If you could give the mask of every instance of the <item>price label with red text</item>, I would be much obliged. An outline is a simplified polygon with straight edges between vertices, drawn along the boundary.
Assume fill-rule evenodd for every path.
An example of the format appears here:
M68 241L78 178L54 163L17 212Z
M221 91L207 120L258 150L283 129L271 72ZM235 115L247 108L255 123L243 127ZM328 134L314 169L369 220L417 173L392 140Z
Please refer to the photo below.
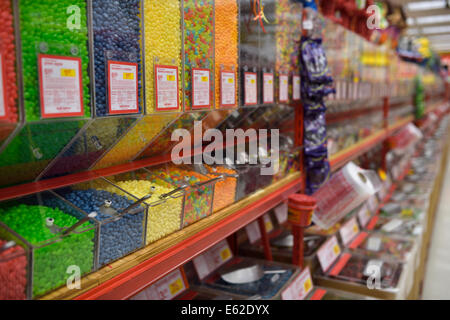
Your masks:
M39 54L38 61L41 107L41 118L71 117L82 116L84 115L82 76L81 59L76 57L68 57Z
M367 201L367 206L371 213L375 213L377 211L378 207L378 202L376 196L374 195L375 196L371 196Z
M178 70L178 66L169 66L155 65L155 107L157 111L178 110L179 108L179 89Z
M295 75L294 77L293 75L293 99L294 101L298 101L302 98L301 97L300 76Z
M360 230L359 229L355 215L354 217L347 221L340 229L340 234L342 241L342 243L346 246L357 236Z
M226 240L223 240L199 256L193 259L194 266L200 280L204 279L205 277L232 258L232 253L230 249Z
M273 73L264 73L263 76L263 103L265 104L274 103L274 77Z
M133 63L112 61L108 61L108 102L110 114L139 113L138 88L138 63Z
M257 103L257 74L252 72L245 72L244 75L244 90L245 100L244 98L245 105L256 105Z
M279 77L279 101L283 103L285 103L289 101L289 76L284 74L280 74Z
M371 213L367 206L367 205L365 202L360 208L357 214L360 225L364 228L367 224L371 218Z
M309 269L310 268L306 267L303 272L296 277L296 279L281 293L282 300L304 300L313 289L313 284L311 274Z
M278 224L284 224L288 219L288 205L285 201L284 203L275 208L274 210L276 218L277 218Z
M336 236L333 236L323 244L320 248L317 253L317 256L323 272L326 272L336 260L339 256L341 252L340 246L339 245Z
M181 270L177 269L155 283L131 299L134 300L170 300L177 296L183 292L189 287L185 279Z
M210 70L208 69L192 68L192 109L203 108L209 108L211 103L210 102Z
M265 214L263 217L266 233L270 233L274 228L272 221L269 214Z
M228 71L221 71L221 92L220 90L221 98L221 106L224 107L235 107L236 105L236 76L234 72Z
M253 244L257 242L257 241L261 239L261 234L258 223L259 222L255 221L246 226L245 229L250 243Z

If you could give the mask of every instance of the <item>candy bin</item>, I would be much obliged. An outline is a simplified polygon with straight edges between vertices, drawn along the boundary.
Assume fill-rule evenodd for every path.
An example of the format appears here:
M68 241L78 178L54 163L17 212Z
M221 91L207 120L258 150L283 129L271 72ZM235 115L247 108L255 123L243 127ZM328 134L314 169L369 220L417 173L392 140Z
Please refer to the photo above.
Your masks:
M214 0L183 0L184 42L184 62L183 66L184 76L184 111L203 109L211 109L214 105L215 100L214 95ZM227 44L232 46L232 43Z
M13 132L16 128L20 120L20 116L18 102L18 93L16 67L16 51L14 31L14 20L12 4L12 0L0 0L0 25L2 25L2 30L0 33L0 148L5 141Z
M255 2L250 0L243 1L238 1L239 7L239 62L240 98L241 106L250 106L258 103L257 84L259 62L259 34L261 29L259 25L259 21L255 21ZM250 85L246 87L246 80ZM248 93L251 89L251 94ZM245 96L247 92L248 97Z
M138 118L134 117L104 117L93 120L87 125L80 132L60 153L47 167L37 179L45 179L68 174L87 170L93 166L100 158L128 132L129 128L135 125Z
M140 204L150 198L150 189L147 195L139 199L129 194L102 177L92 181L54 190L55 194L69 202L74 206L88 213L95 212L94 224L98 227L96 237L98 244L98 248L96 256L98 263L98 267L104 266L144 246L145 242L146 218L145 207Z
M181 16L182 10L181 0L143 0L143 4L144 8L143 12L145 36L145 70L146 110L147 114L152 114L160 112L178 112L182 111L182 107L183 87L181 74L182 70L182 20ZM166 94L157 95L158 89L158 83L160 88L166 89Z
M212 208L215 186L216 182L223 179L221 176L213 178L208 177L195 171L194 168L184 165L178 165L169 164L161 166L146 168L153 174L180 188L186 188L185 193L182 226L185 227L194 223L208 216L212 213Z
M275 262L242 257L234 257L194 285L200 285L211 290L211 292L224 293L239 299L277 300L281 299L281 295L289 286L292 282L300 273L300 269L292 265Z
M89 0L90 12L90 26L92 30L91 49L93 53L92 74L95 78L95 90L94 109L97 117L112 115L135 114L142 113L143 101L142 90L143 86L142 70L141 8L142 4L141 0L117 1Z
M315 287L306 300L363 300L376 300L378 299L367 296L361 295L340 290L336 289L332 289L323 287Z
M215 0L215 15L214 13L215 23L214 25L215 29L215 85L216 91L215 100L215 106L217 109L222 108L234 108L238 106L237 94L238 87L237 85L238 81L237 77L238 67L238 5L237 0Z
M27 279L28 257L26 250L22 247L18 245L13 241L0 240L0 281L2 285L0 288L0 300L25 300L27 297Z
M323 286L381 299L398 300L406 299L407 295L407 276L403 264L391 259L376 259L355 253L351 253L344 251L332 265L325 271L317 271L315 278L317 284Z
M371 219L366 227L367 230L379 232L389 235L395 234L403 236L412 237L416 237L421 238L423 231L423 227L421 222L413 219L399 218L397 217L393 218L389 218L376 215Z
M151 197L144 201L142 205L146 207L147 217L146 240L146 245L154 242L180 229L183 215L183 211L184 191L188 186L177 187L170 183L153 175L147 169L141 169L129 173L125 173L105 178L119 188L111 189L111 186L105 190L127 197L132 200L131 194L136 198L141 198L146 196L150 193Z
M78 269L81 275L87 274L95 269L95 226L92 218L97 214L93 213L87 214L49 191L41 193L4 202L0 205L0 237L9 241L14 241L29 253L27 275L29 290L29 298L37 298L65 284L72 274L69 270Z
M5 186L35 180L50 162L54 159L79 131L91 117L88 41L87 14L86 0L41 1L21 0L14 2L17 7L17 23L20 27L18 33L21 39L21 59L18 63L21 82L20 86L24 88L23 97L24 125L11 136L0 155L0 185Z
M234 203L236 198L236 194L237 180L239 176L236 171L232 169L225 166L215 165L212 166L204 165L202 169L202 165L196 165L200 168L199 172L202 173L211 178L222 176L223 180L218 181L215 185L213 205L213 212L216 212Z

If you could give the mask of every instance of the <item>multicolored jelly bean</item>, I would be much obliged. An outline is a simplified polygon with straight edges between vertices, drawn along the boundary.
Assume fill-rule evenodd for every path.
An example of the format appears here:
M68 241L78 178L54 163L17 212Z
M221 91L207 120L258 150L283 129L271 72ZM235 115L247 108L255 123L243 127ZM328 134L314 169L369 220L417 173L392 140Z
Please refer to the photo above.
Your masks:
M236 195L237 177L232 177L237 174L234 170L221 166L210 167L205 165L210 174L207 177L214 178L221 174L229 175L222 180L216 182L214 190L213 208L213 212L216 212L234 203L235 201Z
M182 65L181 61L182 57L181 8L180 0L144 0L144 10L145 46L145 72L146 108L147 114L158 112L155 107L155 80L154 68L155 64L160 65L178 66L179 90L179 110L169 110L175 112L182 111L182 99L183 95L181 75L182 69Z
M216 94L215 99L215 107L220 109L220 90L221 70L233 71L238 75L238 6L236 0L215 0L215 44L215 90ZM236 86L236 103L237 101L237 94L238 86ZM236 77L236 83L239 83L238 79Z
M95 96L95 111L97 116L104 116L110 114L109 107L107 61L134 63L138 65L138 96L139 114L142 110L142 105L143 101L141 93L142 89L142 78L141 73L142 69L141 58L141 20L140 16L141 0L92 0L92 22L94 41Z
M184 90L185 88L184 110L192 110L192 68L211 69L210 78L214 79L213 68L214 68L214 0L184 0ZM211 104L213 104L214 88L214 80L210 81L210 89Z

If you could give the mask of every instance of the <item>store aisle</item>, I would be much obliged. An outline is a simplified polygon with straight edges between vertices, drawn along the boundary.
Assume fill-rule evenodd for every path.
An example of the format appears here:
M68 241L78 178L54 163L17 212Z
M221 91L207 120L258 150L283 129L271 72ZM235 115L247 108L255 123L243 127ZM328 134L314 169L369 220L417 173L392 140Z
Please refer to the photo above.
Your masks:
M435 221L434 229L431 238L431 243L428 260L426 268L425 278L422 299L445 300L450 299L450 251L448 247L450 240L450 157L447 164L447 169L442 190L440 201Z

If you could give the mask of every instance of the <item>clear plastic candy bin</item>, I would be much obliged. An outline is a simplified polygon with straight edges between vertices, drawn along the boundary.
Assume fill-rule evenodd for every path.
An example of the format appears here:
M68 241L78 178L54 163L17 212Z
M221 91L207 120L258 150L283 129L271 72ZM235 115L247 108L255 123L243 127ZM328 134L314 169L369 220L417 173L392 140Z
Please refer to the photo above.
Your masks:
M95 270L95 254L96 250L94 225L92 219L68 202L49 192L45 192L0 203L0 238L10 241L12 240L25 249L28 256L28 268L25 263L22 268L27 268L28 298L34 298L39 297L65 284L71 273L67 271L76 268L83 275Z
M184 191L188 186L178 187L156 176L146 169L140 169L135 171L105 178L118 187L115 191L122 195L127 196L130 200L130 195L139 199L148 196L150 197L141 204L146 208L147 216L146 239L145 243L149 244L181 229L182 224L184 201Z
M208 216L212 213L213 199L216 182L223 179L220 177L210 178L195 171L195 170L192 166L167 164L162 166L146 168L154 175L180 188L185 188L184 207L182 225L184 227L188 226Z
M139 204L144 200L136 198L132 195L125 192L105 179L101 178L92 181L54 190L54 193L69 202L80 210L83 216L90 215L95 212L95 216L92 220L92 224L96 226L96 238L98 242L97 251L96 255L98 267L101 267L114 261L144 246L145 241L146 219L145 208Z

